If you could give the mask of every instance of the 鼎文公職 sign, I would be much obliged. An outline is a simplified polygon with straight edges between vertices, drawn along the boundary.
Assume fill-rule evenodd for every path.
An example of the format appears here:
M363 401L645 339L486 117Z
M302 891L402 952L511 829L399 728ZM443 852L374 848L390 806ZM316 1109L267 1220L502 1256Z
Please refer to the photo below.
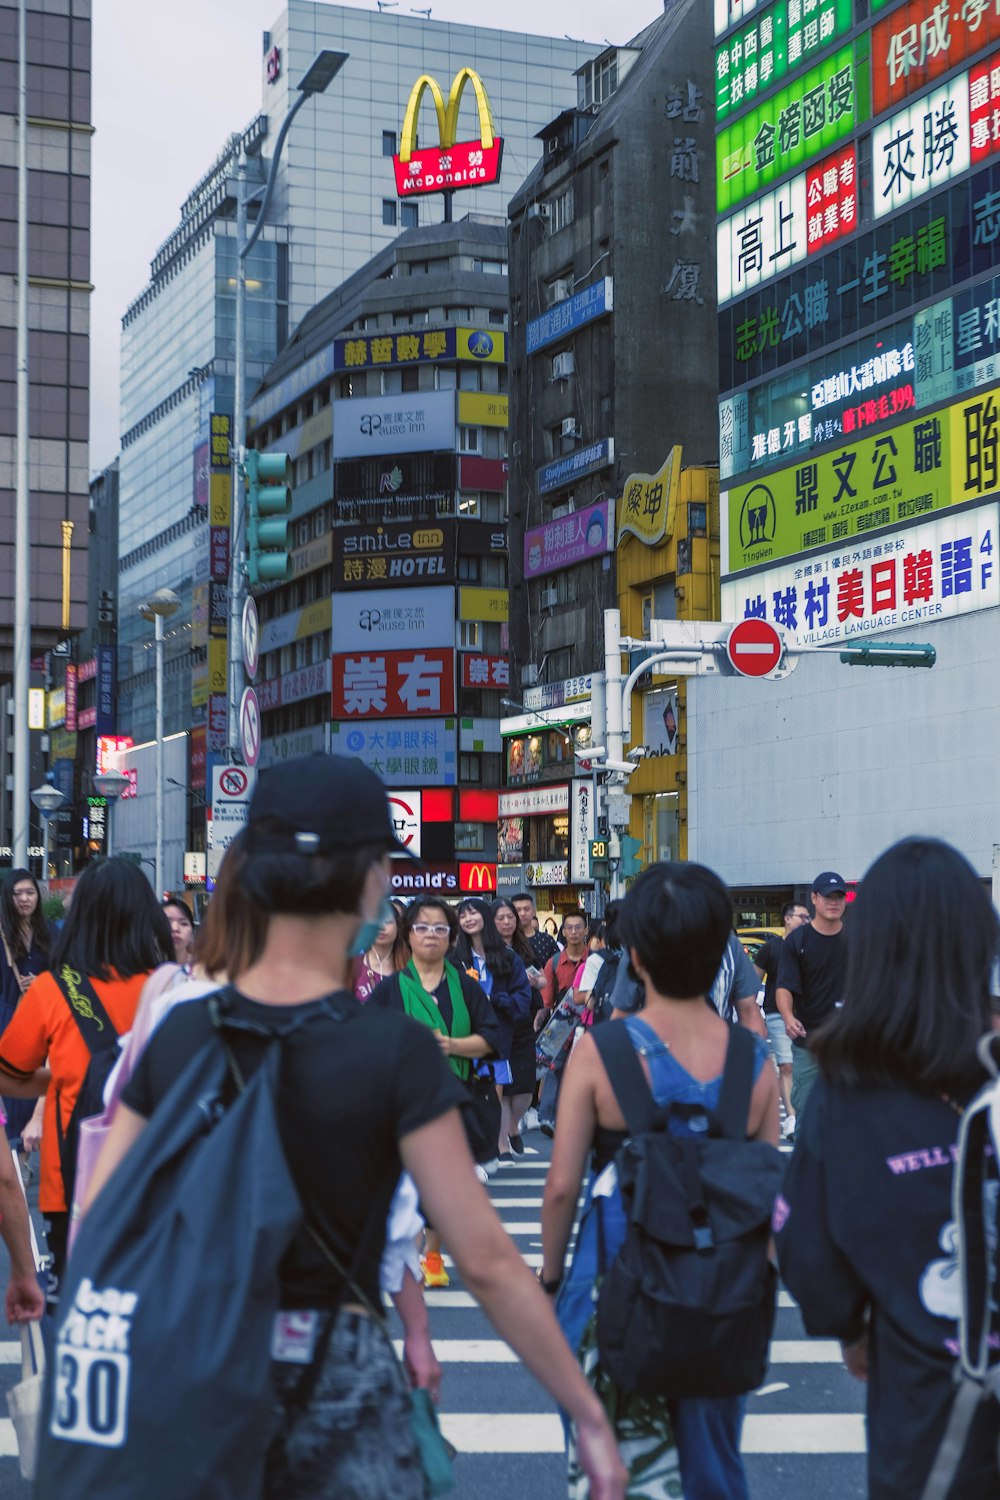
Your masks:
M524 578L539 577L597 556L602 556L614 549L614 500L605 500L526 531L524 539Z
M619 546L626 533L632 533L650 547L673 535L681 466L682 448L676 444L670 451L661 469L655 474L635 473L625 481L620 511Z

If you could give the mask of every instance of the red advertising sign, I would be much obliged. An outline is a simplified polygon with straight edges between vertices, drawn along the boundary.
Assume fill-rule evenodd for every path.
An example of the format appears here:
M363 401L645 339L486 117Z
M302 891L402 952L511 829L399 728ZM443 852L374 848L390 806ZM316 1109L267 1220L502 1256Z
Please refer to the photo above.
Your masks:
M509 659L505 657L464 653L461 658L462 666L462 688L508 688L510 684L510 670Z
M209 694L206 744L209 750L218 751L226 748L228 733L228 702L225 694L213 694Z
M938 0L909 0L875 25L872 31L871 60L873 115L877 115L899 101L918 92L930 82L953 68L1000 36L1000 9L993 0L966 0L961 4Z
M481 186L496 182L500 175L503 141L497 134L488 95L478 74L472 68L462 67L451 84L447 107L437 80L426 74L421 75L411 90L403 122L399 154L393 157L397 194L401 198L415 195ZM466 83L471 83L476 95L480 132L477 140L460 141L456 140L459 111ZM421 101L426 90L431 94L437 118L439 142L437 147L417 147L417 128Z
M65 728L67 732L76 732L78 727L77 720L77 666L69 662L66 667L65 686Z
M206 787L207 754L206 747L206 730L204 726L195 726L190 731L189 739L190 761L190 784L193 789L202 790Z
M858 226L857 173L855 146L851 144L810 167L806 173L807 247L810 255L819 253L840 238L853 232Z
M496 894L496 865L491 863L477 862L461 862L459 866L459 885L462 892Z
M969 86L971 147L971 161L975 165L1000 148L1000 52L970 69Z
M468 455L463 455L459 461L459 489L492 492L504 492L509 476L509 467L507 459L494 459Z
M332 712L334 720L381 718L397 719L414 716L438 716L455 712L454 652L450 649L415 648L403 651L340 653L333 656Z

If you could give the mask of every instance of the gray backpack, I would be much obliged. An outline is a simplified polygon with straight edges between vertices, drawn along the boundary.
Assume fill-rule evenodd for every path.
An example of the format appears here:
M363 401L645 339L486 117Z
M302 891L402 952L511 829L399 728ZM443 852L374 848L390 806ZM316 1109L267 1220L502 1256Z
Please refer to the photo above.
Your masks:
M1000 1228L1000 1193L996 1192L997 1164L1000 1160L1000 1036L990 1032L978 1042L978 1055L991 1077L963 1114L959 1137L959 1155L953 1182L953 1210L958 1232L958 1261L962 1292L962 1305L959 1322L959 1356L955 1372L957 1388L949 1422L920 1500L948 1500L962 1464L972 1423L983 1401L1000 1401L1000 1286L997 1263ZM1000 1490L1000 1459L998 1455L998 1494Z

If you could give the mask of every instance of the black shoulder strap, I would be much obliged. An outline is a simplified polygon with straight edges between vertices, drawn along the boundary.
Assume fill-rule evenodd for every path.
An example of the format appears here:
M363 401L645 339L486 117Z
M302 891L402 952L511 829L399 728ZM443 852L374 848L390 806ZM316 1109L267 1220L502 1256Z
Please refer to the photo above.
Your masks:
M629 1133L634 1136L647 1132L655 1126L659 1112L655 1100L640 1063L625 1020L618 1020L593 1029L592 1038L610 1081Z
M727 1139L742 1140L746 1139L748 1118L754 1079L755 1050L752 1033L740 1024L731 1025L718 1105L715 1112L715 1128L712 1133Z
M89 979L67 965L50 972L65 1000L89 1053L92 1057L101 1052L113 1050L118 1041L119 1035Z

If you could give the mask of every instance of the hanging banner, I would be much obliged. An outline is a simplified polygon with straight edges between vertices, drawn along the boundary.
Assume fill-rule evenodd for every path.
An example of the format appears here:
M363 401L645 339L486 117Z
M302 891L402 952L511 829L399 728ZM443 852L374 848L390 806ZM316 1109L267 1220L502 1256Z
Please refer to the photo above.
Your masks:
M626 533L632 533L649 547L673 536L681 468L682 446L676 445L669 453L661 469L655 474L637 473L629 476L625 483L619 515L619 547Z

